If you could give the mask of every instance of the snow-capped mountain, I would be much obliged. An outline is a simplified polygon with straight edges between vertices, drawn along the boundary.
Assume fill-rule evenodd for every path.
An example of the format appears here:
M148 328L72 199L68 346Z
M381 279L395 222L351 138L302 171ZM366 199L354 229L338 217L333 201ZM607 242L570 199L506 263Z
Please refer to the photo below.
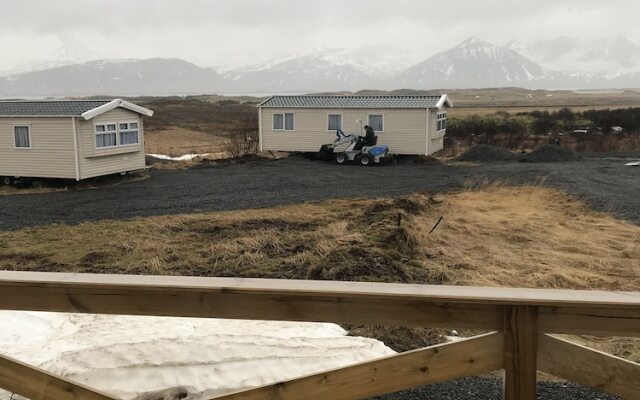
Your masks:
M216 92L221 85L221 78L214 69L203 68L179 59L155 59L133 60L112 60L92 61L85 63L20 74L0 79L0 96L7 97L32 96L77 96L100 95L156 95L210 93Z
M511 86L529 86L533 83L542 81L547 77L547 73L542 66L508 48L492 44L472 37L468 39L451 49L437 54L409 68L401 74L400 81L405 87L418 88L465 88Z
M296 54L288 57L271 60L267 62L227 71L223 74L229 91L238 91L268 93L278 93L306 91L327 91L354 90L365 87L375 87L380 85L394 73L398 67L386 62L387 58L367 58L365 54L358 55L345 49L324 49L303 54ZM370 63L370 59L377 60Z
M94 60L105 59L100 54L84 46L77 44L72 45L66 45L57 49L48 55L41 59L19 64L8 70L0 71L0 76L10 76L30 72L38 71L71 65L79 64Z
M541 40L530 42L519 42L513 41L509 42L504 46L520 53L552 70L565 71L575 71L599 74L607 78L614 78L632 72L640 72L640 46L621 36L609 37L598 40L577 39L565 36L547 40Z
M640 59L640 49L634 43L618 38L612 42L605 40L591 47L568 37L530 45L514 42L502 46L471 38L450 49L434 55L420 62L412 52L397 48L326 49L309 52L250 66L219 72L212 68L203 68L179 59L114 60L92 61L7 76L0 79L0 97L115 95L152 95L222 93L251 94L301 93L371 89L429 89L499 87L521 87L531 89L591 89L640 87L640 68L636 68ZM568 64L586 68L559 68ZM535 61L519 52L537 57ZM606 65L597 67L602 62Z

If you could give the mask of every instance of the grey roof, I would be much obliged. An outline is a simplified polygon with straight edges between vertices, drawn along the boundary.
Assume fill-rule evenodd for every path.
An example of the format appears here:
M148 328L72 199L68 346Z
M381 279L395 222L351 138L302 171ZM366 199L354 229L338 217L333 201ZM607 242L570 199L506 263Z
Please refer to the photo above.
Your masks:
M81 100L77 101L73 100L67 101L55 100L57 101L0 101L0 117L18 116L23 117L33 116L38 117L50 116L55 117L79 117L83 113L110 102L110 100Z
M312 95L302 95L298 96L273 96L259 105L265 107L288 108L351 108L355 109L366 108L370 108L383 109L387 108L408 109L417 109L436 108L441 96L334 96Z

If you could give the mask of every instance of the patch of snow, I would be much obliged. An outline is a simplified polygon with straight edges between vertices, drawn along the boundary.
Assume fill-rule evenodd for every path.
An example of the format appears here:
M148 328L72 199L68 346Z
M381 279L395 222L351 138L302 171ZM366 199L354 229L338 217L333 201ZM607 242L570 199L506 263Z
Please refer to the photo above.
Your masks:
M178 386L190 387L211 397L238 390L276 382L390 355L396 354L381 342L373 339L347 336L347 332L336 324L187 318L181 318L0 311L0 346L4 354L125 400L150 392ZM11 394L0 391L0 400L8 400Z
M625 166L640 166L640 161L635 161L637 162L630 162L625 164Z
M156 154L150 153L152 154L146 154L149 156L160 159L164 160L177 161L189 161L199 157L205 157L210 155L212 153L192 154L187 154L180 156L174 157L162 154Z

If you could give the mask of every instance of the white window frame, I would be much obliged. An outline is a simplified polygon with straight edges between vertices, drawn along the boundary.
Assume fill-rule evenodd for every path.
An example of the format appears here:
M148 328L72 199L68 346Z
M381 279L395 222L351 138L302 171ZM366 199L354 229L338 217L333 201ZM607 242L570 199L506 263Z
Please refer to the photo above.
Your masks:
M372 126L370 124L369 117L373 115L374 116L381 116L382 118L382 130L374 130L376 133L385 131L385 114L383 113L368 113L367 116L367 125L370 126Z
M19 150L31 150L33 145L32 140L32 131L31 124L27 123L14 123L16 124L12 124L12 128L14 145L14 149ZM27 147L18 147L16 142L15 133L15 128L18 127L27 127L28 129L29 146Z
M119 147L119 129L118 122L95 122L93 126L94 130L94 145L96 150L111 149ZM97 134L105 134L113 132L111 131L107 131L106 128L107 125L114 125L114 123L116 128L115 132L116 140L116 144L112 146L108 146L98 147L97 144ZM105 132L98 133L96 127L100 125L105 125Z
M272 130L275 131L284 131L285 125L285 113L281 112L277 112L279 113L272 113ZM281 115L282 117L282 128L275 128L275 116L277 115Z
M326 117L327 127L327 132L334 132L334 133L338 130L336 129L329 129L329 117L338 115L341 117L340 120L340 128L337 129L342 130L344 130L344 114L342 113L327 113L327 119Z
M439 112L441 111L437 112L436 127L436 132L441 132L446 130L446 126L447 114L446 112ZM439 127L443 126L442 127L442 128Z
M291 112L279 112L275 113L272 113L272 130L275 131L281 132L282 131L291 132L295 131L295 113ZM282 117L282 129L278 129L274 127L275 117L277 115L281 115ZM287 114L292 116L293 129L287 129L286 118Z
M140 121L135 121L131 120L133 121L120 121L118 122L116 127L117 133L117 137L116 141L118 146L123 147L136 146L140 144ZM134 132L132 131L137 131L137 142L135 143L125 144L121 144L120 137L121 132ZM120 128L120 124L127 124L128 127L131 123L135 123L139 126L135 129L131 129L129 128L125 130L121 131ZM97 124L100 125L102 124Z

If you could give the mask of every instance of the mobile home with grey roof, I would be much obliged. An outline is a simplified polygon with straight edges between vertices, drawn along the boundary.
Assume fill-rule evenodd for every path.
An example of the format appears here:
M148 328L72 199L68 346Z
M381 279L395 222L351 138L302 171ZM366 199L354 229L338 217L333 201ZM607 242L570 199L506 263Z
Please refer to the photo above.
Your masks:
M80 180L105 175L145 169L143 117L153 115L152 111L121 99L110 100L54 101L0 101L0 176L8 180L15 178L54 178Z
M323 144L331 143L335 139L337 129L347 134L352 133L363 134L364 125L372 126L378 138L378 145L388 145L390 154L423 155L431 155L443 149L446 126L446 109L453 106L447 95L437 96L324 96L320 95L274 96L259 104L259 127L260 149L264 151L280 151L317 152Z

